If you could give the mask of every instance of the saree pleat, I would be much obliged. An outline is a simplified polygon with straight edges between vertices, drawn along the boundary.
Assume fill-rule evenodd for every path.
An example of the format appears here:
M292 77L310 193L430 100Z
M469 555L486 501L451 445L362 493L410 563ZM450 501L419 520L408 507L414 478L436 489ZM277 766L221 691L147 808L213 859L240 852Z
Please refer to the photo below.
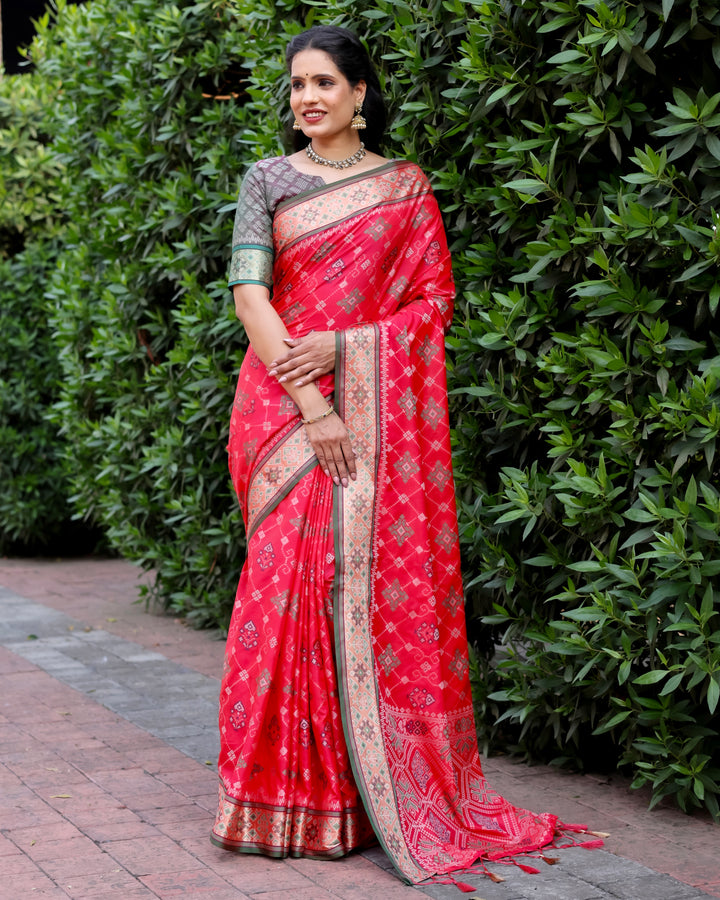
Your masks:
M233 617L228 637L228 653L221 697L221 735L224 753L220 760L220 772L233 772L221 789L220 810L212 838L222 846L282 856L338 857L368 840L370 831L350 773L339 714L333 653L331 588L333 579L332 486L316 466L285 496L282 509L260 523L247 549L251 564L245 567L238 590L243 614ZM286 536L294 531L299 539L294 541Z
M414 164L394 163L281 201L273 217L273 304L293 336L327 329L337 332L337 369L317 382L346 422L357 458L358 477L345 488L336 487L318 468L294 404L249 349L240 372L229 441L230 467L250 539L230 629L221 698L220 804L212 840L224 847L274 855L338 856L378 837L402 878L411 883L468 867L478 860L502 858L535 850L555 840L558 818L514 807L486 784L480 765L472 707L448 421L444 337L452 316L452 273L441 219L426 178Z

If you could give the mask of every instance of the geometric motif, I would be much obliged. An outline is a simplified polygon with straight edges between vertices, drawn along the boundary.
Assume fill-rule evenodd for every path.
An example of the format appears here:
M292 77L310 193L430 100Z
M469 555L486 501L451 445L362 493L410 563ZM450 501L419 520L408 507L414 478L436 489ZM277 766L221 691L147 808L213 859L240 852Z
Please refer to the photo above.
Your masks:
M446 414L444 409L431 397L421 414L421 418L431 426L435 430L440 422L443 420Z
M403 480L406 484L410 478L417 474L420 470L420 467L408 449L401 459L397 460L394 466L395 469Z
M239 642L247 649L251 649L258 646L258 640L257 629L252 621L248 621L245 625L238 629L237 636Z
M410 387L408 387L404 395L397 400L397 405L401 407L408 419L412 419L415 414L417 402L415 396Z
M401 660L394 653L390 644L387 644L385 650L377 656L377 660L384 670L386 675L389 675L391 671L401 664Z
M427 475L428 480L439 489L443 490L453 477L451 472L444 468L439 460L435 464L434 468Z
M408 595L404 590L398 578L396 578L391 585L390 585L382 591L382 596L388 603L391 611L395 611L400 603L404 603L408 599Z
M409 524L404 514L403 514L398 517L396 522L389 527L389 531L394 537L400 547L416 533Z
M417 637L421 643L437 643L440 636L439 630L435 624L425 621L420 624L416 630Z
M407 695L412 707L416 709L427 707L435 703L435 698L429 691L422 687L416 686Z
M455 673L460 678L464 678L469 669L469 661L466 654L464 654L457 648L454 655L449 665L449 669Z
M230 723L235 730L242 728L246 724L247 716L243 705L241 701L238 701L233 707L229 719Z
M451 587L443 601L443 605L449 610L451 615L454 616L464 607L463 595L455 587Z

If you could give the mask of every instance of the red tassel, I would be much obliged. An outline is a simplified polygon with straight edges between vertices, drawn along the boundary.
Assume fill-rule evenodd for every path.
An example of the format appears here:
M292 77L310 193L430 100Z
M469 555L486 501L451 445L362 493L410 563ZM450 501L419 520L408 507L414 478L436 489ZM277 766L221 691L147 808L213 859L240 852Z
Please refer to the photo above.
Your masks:
M587 826L583 824L574 824L558 823L557 826L558 830L562 831L566 831L580 833L587 833Z
M539 874L540 870L531 866L519 863L515 863L521 870L529 874Z
M555 857L548 857L543 855L541 857L546 864L550 865L554 865L558 863L559 859Z
M461 892L470 893L476 891L476 887L468 883L459 881L450 874L448 872L443 878L435 877L424 883L435 884L443 884L447 885L451 884L456 886Z
M578 846L587 849L598 849L605 845L603 840L594 840L592 841L587 841L579 843Z

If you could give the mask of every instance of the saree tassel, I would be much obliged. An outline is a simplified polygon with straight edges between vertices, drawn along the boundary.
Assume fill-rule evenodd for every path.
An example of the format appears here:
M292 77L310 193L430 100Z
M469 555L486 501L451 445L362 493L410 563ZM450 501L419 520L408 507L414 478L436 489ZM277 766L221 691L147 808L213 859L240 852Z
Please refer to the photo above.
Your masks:
M540 874L540 870L532 866L518 862L515 858L508 858L506 859L498 859L497 862L504 865L512 865L517 867L528 874Z
M452 882L458 887L461 892L470 893L476 891L476 887L468 883L459 881L453 878L452 877Z
M588 833L587 826L583 824L575 824L563 823L557 822L557 831L563 832Z
M454 884L461 892L468 893L478 890L478 888L466 882L458 881L450 872L442 876L435 876L422 884ZM494 883L503 883L505 879L498 875L490 871L482 860L477 860L473 865L462 870L464 872L481 875L488 878Z
M604 845L604 840L601 839L610 835L600 832L589 831L586 826L573 824L558 823L555 836L551 846L559 849L571 847L581 847L585 849L598 849ZM572 834L585 835L591 835L597 839L581 841L574 838ZM566 841L566 843L559 843L560 839Z
M528 874L540 874L540 870L532 866L518 862L516 859L511 858L506 860L499 860L502 864L509 865L513 865L520 869Z
M550 857L542 855L540 858L548 865L556 865L560 860L556 857Z
M515 865L523 871L529 874L540 874L540 870L532 866L516 862Z
M494 883L503 883L505 879L489 870L483 861L479 860L472 866L464 871L466 871L482 875L489 878Z
M476 891L476 887L468 883L459 881L449 874L441 878L437 876L422 884L433 884L454 885L461 891L465 893L470 893Z

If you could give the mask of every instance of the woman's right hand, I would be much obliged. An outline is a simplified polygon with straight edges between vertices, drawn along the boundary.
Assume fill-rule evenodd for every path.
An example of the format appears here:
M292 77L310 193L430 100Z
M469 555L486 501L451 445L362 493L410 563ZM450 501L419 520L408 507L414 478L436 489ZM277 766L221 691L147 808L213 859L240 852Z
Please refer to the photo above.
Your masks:
M332 478L335 484L347 487L349 479L356 480L357 476L355 458L346 426L338 414L334 413L315 422L305 425L307 436L316 454L320 466L324 473Z

